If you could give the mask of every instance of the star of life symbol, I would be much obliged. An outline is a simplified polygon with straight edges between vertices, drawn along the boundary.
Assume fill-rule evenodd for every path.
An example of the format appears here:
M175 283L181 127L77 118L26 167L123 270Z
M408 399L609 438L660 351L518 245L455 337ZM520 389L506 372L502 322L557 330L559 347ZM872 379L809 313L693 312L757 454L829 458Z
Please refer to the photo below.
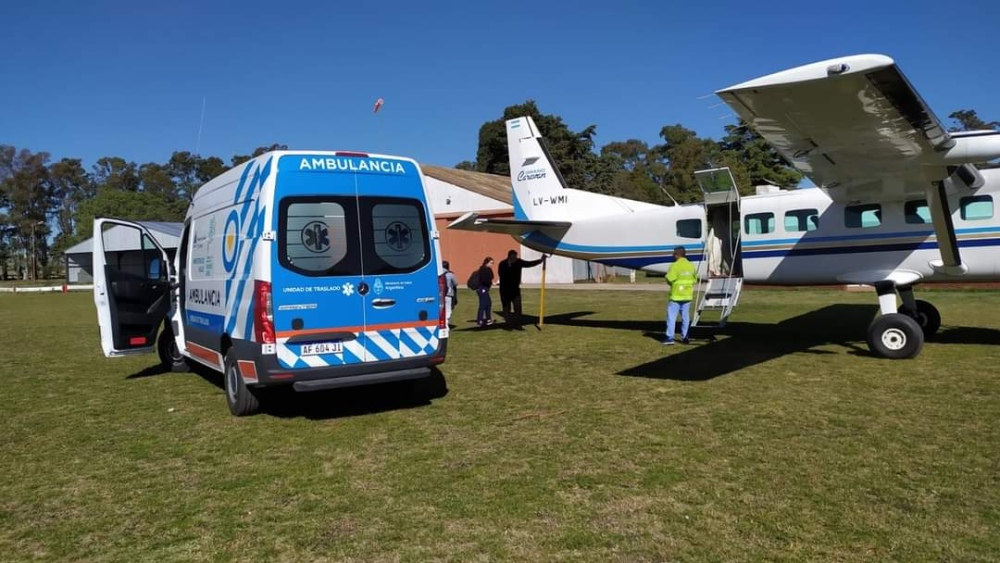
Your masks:
M407 225L398 221L396 221L389 224L385 231L386 241L390 247L397 251L402 251L409 247L411 243L411 231Z
M303 228L301 237L303 245L310 251L316 253L320 253L325 251L330 247L329 234L329 230L325 223L318 221L312 221Z
M342 292L344 296L350 297L354 292L354 287L352 283L348 282L342 286Z

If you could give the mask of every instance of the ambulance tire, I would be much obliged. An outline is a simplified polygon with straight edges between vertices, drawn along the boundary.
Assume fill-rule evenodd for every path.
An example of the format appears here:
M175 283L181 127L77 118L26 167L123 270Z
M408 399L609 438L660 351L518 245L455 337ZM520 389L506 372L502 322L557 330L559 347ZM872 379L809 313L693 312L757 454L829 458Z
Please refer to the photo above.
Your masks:
M240 373L234 352L230 349L227 353L225 359L224 389L228 406L233 416L247 416L255 414L260 411L260 403L258 398L251 389L246 386Z
M163 368L167 371L179 373L189 371L190 367L186 359L180 352L178 348L173 334L168 325L161 331L157 341L157 352Z
M867 341L871 352L877 357L892 359L910 359L916 357L921 350L924 340L924 333L919 324L911 317L905 314L893 313L876 317L869 326L868 337Z

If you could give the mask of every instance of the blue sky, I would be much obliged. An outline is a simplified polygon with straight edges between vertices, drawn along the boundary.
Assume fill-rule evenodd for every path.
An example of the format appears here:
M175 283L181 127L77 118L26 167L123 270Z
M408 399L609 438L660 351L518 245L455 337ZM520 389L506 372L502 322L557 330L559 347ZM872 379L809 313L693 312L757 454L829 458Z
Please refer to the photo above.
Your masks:
M973 108L986 120L1000 120L1000 3L993 0L879 0L830 2L718 0L707 2L629 1L523 2L341 2L173 1L41 1L0 3L0 48L5 55L0 74L0 143L82 159L88 168L100 156L120 156L138 163L166 161L173 150L189 150L224 158L275 142L303 149L349 149L404 154L425 163L450 166L475 156L479 125L500 116L503 107L534 98L543 112L561 115L573 130L596 123L598 144L635 137L654 143L662 125L678 123L715 138L734 120L712 91L770 72L839 55L873 52L891 55L939 117L961 108ZM383 111L373 117L372 105L379 96L385 99ZM198 134L203 98L206 108L200 143Z

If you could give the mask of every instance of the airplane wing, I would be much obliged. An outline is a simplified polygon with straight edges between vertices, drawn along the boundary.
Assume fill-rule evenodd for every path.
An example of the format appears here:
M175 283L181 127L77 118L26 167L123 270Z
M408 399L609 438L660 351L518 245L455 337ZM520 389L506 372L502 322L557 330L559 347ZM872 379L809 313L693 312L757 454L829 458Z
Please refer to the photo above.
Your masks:
M916 182L918 194L929 181L939 181L955 173L969 187L981 186L982 178L970 163L1000 157L1000 131L949 133L891 59L881 55L857 55L840 59L831 59L783 71L720 90L717 94L791 163L821 187L846 189L838 191L847 199L879 199L904 195Z
M963 273L947 198L948 190L981 187L983 178L972 164L1000 157L1000 132L949 133L891 59L881 55L859 55L809 64L759 78L717 91L718 95L791 163L819 186L828 188L832 198L846 202L896 200L911 196L927 197L943 259L936 267L948 266L949 273Z
M506 219L497 219L482 217L477 212L469 212L460 217L447 226L451 229L485 232L503 233L517 237L530 234L537 231L545 234L554 239L560 239L571 226L571 222Z

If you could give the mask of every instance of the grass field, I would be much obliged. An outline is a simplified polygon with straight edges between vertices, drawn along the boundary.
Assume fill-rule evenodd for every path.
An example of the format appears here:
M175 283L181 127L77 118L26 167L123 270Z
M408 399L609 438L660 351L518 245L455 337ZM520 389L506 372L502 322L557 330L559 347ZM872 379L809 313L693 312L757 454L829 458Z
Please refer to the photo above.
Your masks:
M209 373L160 374L152 356L103 359L90 294L0 295L0 372L5 398L0 414L0 554L1 560L160 561L652 561L859 561L986 561L1000 558L1000 330L1000 292L937 291L921 294L941 308L945 326L917 360L895 362L870 358L864 346L865 327L875 311L874 295L832 291L746 291L729 333L713 343L665 348L654 339L662 328L664 297L660 292L549 291L544 330L472 330L473 295L463 292L443 373L409 396L396 386L276 398L267 413L242 419L229 416L218 378ZM535 311L537 291L526 292L526 310Z

